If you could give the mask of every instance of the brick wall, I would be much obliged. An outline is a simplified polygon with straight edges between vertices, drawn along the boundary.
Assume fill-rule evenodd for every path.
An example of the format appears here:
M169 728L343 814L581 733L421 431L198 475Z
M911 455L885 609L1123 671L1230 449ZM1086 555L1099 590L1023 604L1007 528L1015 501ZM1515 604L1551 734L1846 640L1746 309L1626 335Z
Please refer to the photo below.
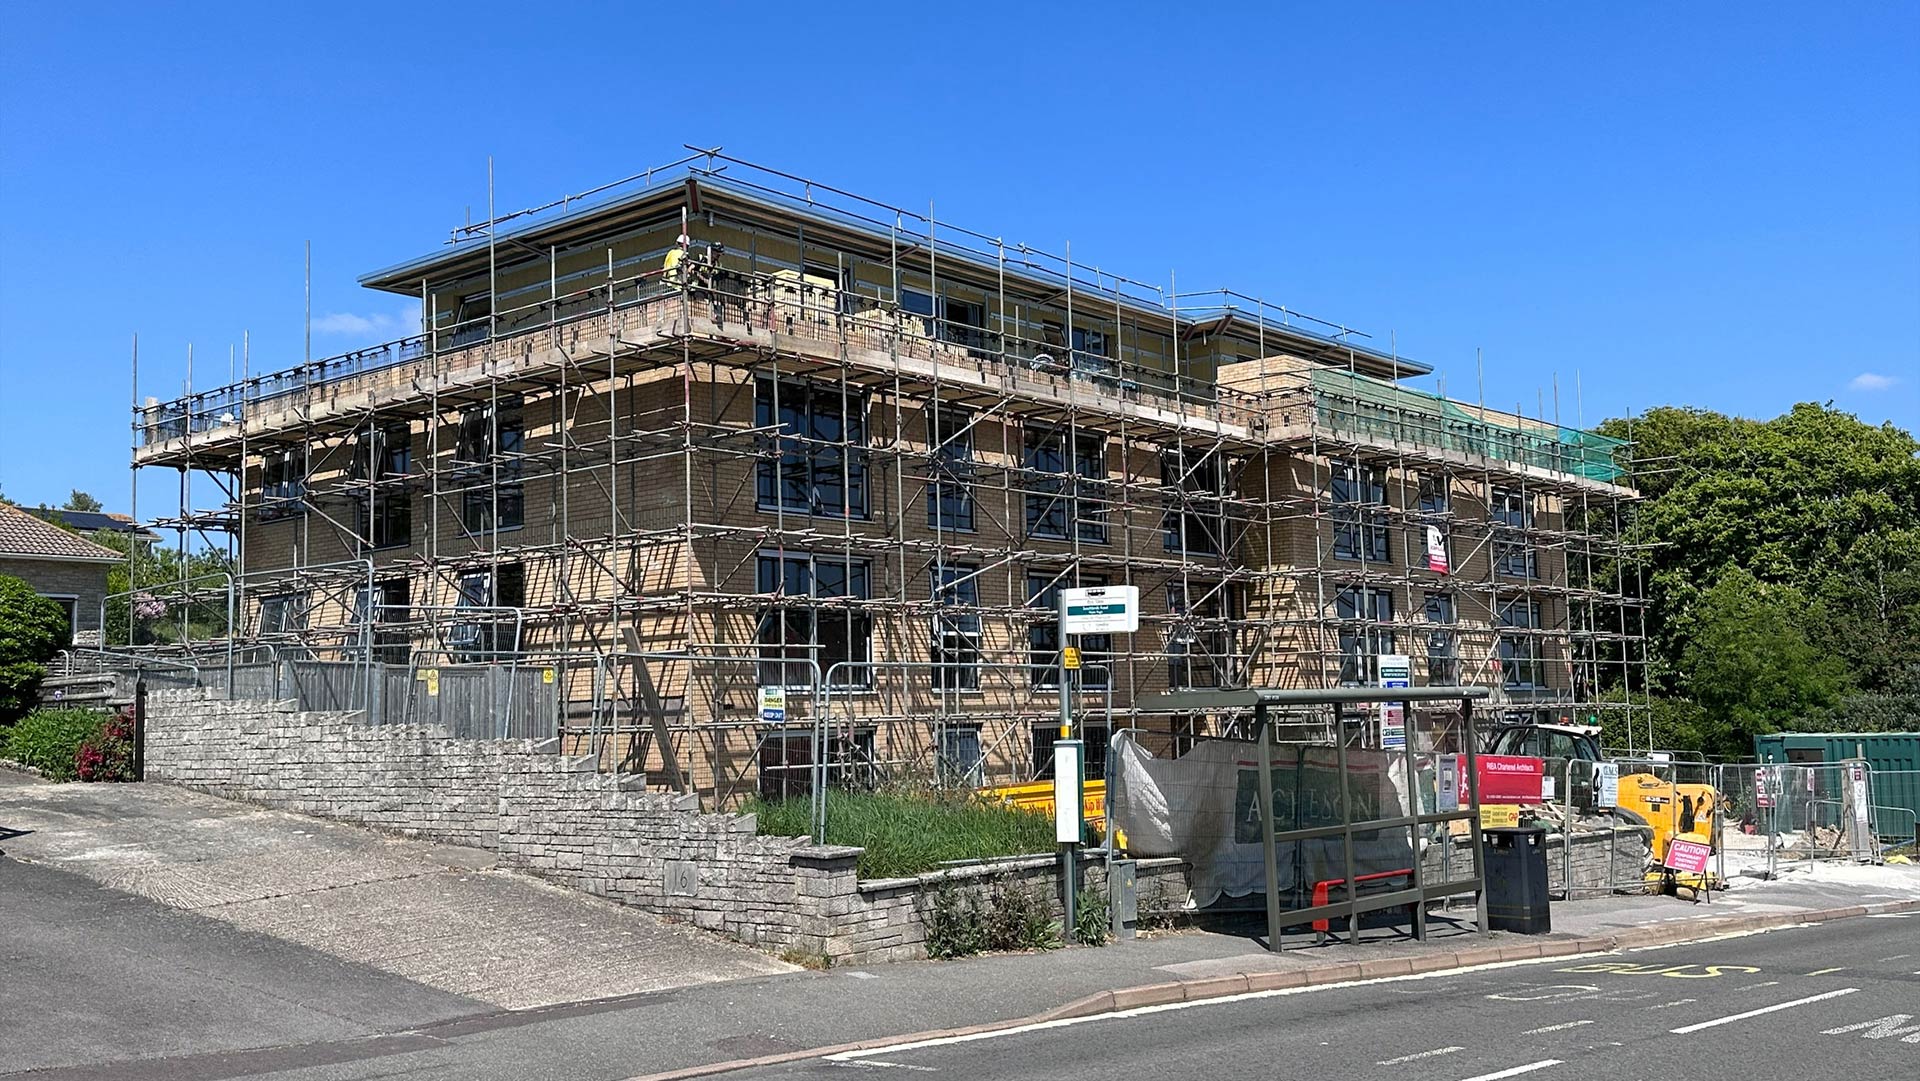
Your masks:
M855 867L861 849L814 845L806 839L759 836L754 816L701 813L683 797L645 791L644 777L596 773L591 758L560 755L554 741L454 739L433 725L367 726L353 713L301 712L288 703L220 700L185 691L150 694L147 724L148 776L228 798L496 851L501 865L771 949L792 947L850 962L924 957L923 895L942 877L973 890L1006 873L1036 880L1057 895L1057 870L1047 857L894 880L860 882ZM1177 862L1160 861L1142 880L1181 875ZM1089 885L1102 886L1097 864L1088 864Z

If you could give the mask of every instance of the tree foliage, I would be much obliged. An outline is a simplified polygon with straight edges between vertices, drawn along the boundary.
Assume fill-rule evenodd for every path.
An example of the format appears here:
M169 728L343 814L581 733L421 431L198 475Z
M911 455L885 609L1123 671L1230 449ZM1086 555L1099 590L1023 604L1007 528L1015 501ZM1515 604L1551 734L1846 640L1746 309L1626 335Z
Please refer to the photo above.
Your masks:
M58 603L37 595L26 582L15 577L0 574L0 724L9 724L24 714L32 703L45 672L44 663L69 643L70 628L68 616Z
M102 533L92 539L102 546L125 554L131 552L131 560L114 564L108 569L106 622L103 643L108 648L130 644L147 645L181 640L183 616L188 639L216 638L225 635L226 617L223 575L232 571L231 562L225 552L208 549L184 553L152 543L141 544L133 535Z
M101 501L84 491L77 489L71 489L69 499L61 509L78 512L99 512L103 510L103 505Z
M1701 712L1693 720L1705 750L1750 755L1752 733L1778 727L1920 726L1920 582L1920 442L1892 425L1873 426L1826 406L1804 403L1768 422L1735 418L1700 409L1665 407L1603 425L1602 432L1635 442L1635 482L1644 496L1627 539L1649 546L1650 573L1646 580L1652 687L1658 695L1690 701Z

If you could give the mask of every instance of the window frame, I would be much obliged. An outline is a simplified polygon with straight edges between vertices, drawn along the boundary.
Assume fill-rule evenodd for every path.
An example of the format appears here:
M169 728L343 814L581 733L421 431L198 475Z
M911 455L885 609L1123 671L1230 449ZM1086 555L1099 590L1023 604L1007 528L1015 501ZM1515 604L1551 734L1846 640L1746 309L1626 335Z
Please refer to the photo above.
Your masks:
M827 679L832 665L842 660L859 663L854 680L832 683L835 688L859 690L871 687L873 651L873 620L868 613L857 608L825 609L819 604L800 605L793 600L803 596L816 602L841 597L872 599L872 561L864 558L764 549L755 554L756 593L776 595L784 599L760 610L755 635L757 679L761 685L811 692L814 688L809 660L818 665L821 679ZM847 657L824 660L821 653L834 644L821 639L822 611L841 620L846 635ZM820 593L819 567L839 567L846 593ZM789 568L804 565L807 593L788 592ZM790 632L803 625L807 634L798 642ZM805 674L804 680L794 680L795 671ZM777 627L781 633L770 638L768 633Z
M755 505L760 512L863 521L871 517L870 464L865 442L868 431L869 394L865 389L836 381L756 376L754 392L755 427L763 432L773 428L778 434L760 436L762 448L778 452L755 463ZM838 436L820 434L821 424L837 424ZM839 503L830 505L823 494L837 491ZM823 401L832 405L829 411L820 408ZM796 395L802 404L797 410L793 404Z

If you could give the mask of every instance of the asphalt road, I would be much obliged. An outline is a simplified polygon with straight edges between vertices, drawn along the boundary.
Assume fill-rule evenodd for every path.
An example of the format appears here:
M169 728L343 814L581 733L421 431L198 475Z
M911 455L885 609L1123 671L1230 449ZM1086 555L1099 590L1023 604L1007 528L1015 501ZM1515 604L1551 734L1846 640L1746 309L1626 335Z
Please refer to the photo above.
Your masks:
M731 1074L731 1079L847 1078L849 1068L891 1076L934 1074L959 1079L1045 1078L1060 1081L1164 1078L1247 1079L1390 1079L1394 1081L1604 1081L1688 1077L1869 1081L1920 1076L1920 914L1855 919L1688 945L1306 990L1273 992L1054 1023L973 1038L912 1043Z

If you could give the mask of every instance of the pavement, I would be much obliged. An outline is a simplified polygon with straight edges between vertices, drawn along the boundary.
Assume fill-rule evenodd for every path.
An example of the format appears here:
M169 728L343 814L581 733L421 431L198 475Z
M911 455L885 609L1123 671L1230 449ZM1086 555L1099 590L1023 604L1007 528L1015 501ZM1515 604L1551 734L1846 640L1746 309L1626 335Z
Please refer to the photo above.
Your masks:
M1478 935L1468 908L1436 919L1427 943L1390 928L1366 929L1359 944L1290 938L1285 953L1268 954L1248 926L1164 934L1106 947L808 972L633 911L488 868L485 853L400 840L348 826L271 812L161 786L46 786L0 778L0 1018L0 1075L35 1069L34 1078L187 1081L263 1076L300 1081L363 1081L370 1078L607 1079L785 1069L930 1030L981 1032L1244 995L1493 963L1546 963L1538 955L1612 954L1687 939L1790 926L1920 901L1920 868L1823 867L1764 883L1748 881L1702 905L1671 898L1611 897L1554 905L1552 936ZM1869 918L1844 922L1898 929L1920 954L1920 916L1912 925Z

